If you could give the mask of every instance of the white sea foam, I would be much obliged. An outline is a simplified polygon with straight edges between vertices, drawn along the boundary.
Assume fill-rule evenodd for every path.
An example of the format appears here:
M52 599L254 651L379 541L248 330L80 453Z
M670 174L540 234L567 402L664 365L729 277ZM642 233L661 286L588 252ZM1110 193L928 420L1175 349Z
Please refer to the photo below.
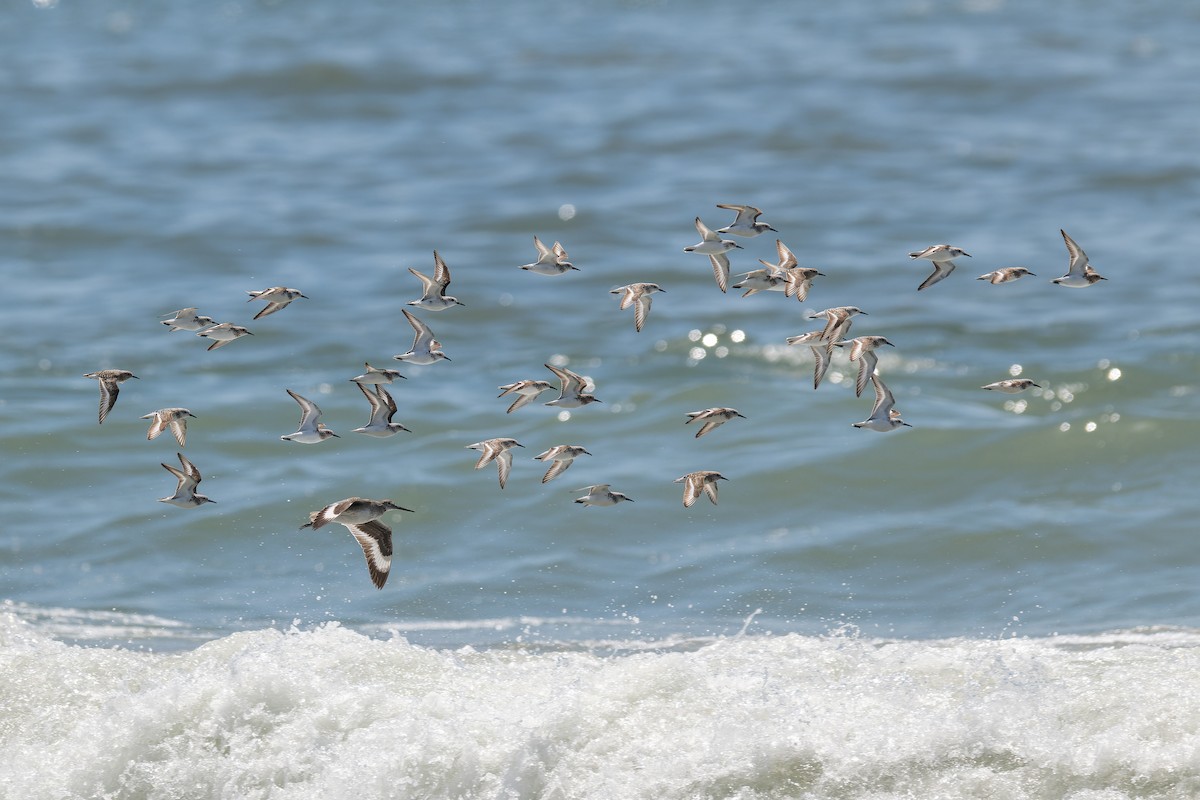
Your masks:
M1038 639L895 641L842 636L732 637L687 650L652 651L605 657L586 652L443 651L372 638L332 624L309 630L261 630L232 634L184 653L162 655L65 645L6 611L0 615L0 796L7 798L699 798L1070 798L1074 800L1195 797L1200 791L1200 711L1194 678L1200 668L1200 633L1189 631L1130 631L1105 636Z

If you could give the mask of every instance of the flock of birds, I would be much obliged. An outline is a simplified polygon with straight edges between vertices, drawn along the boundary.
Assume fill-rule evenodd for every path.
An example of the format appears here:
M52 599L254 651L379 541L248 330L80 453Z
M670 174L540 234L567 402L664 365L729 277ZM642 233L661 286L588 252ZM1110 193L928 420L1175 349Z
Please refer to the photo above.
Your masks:
M808 345L814 356L813 389L818 388L832 361L834 348L849 348L849 361L859 364L854 390L859 397L870 382L876 399L869 417L853 426L882 433L911 426L901 418L892 393L879 374L877 348L894 344L881 335L846 338L854 317L868 313L850 305L817 311L809 319L824 319L821 329L786 338L789 345ZM344 526L362 547L373 584L382 589L389 575L393 550L391 530L381 519L388 511L413 511L388 500L349 497L312 512L303 528L318 529L331 522ZM718 208L736 212L734 222L713 231L697 216L694 223L701 240L683 250L708 256L717 285L723 293L730 289L730 252L743 246L721 235L751 238L776 229L759 220L761 210L750 205L718 204ZM825 275L814 268L801 267L793 252L777 238L777 264L759 258L762 268L743 273L732 288L744 290L743 297L770 290L805 301L815 278ZM369 421L352 432L384 439L410 429L392 420L398 408L386 385L404 377L398 370L377 368L366 362L364 373L351 378L370 405ZM192 307L180 309L161 322L170 331L187 331L211 341L208 351L223 347L253 332L229 322L219 323ZM408 269L421 282L422 296L407 304L422 311L439 312L465 305L446 292L451 280L448 266L434 250L434 276ZM544 364L558 381L558 396L543 405L571 410L599 401L590 380L564 367ZM195 508L215 501L197 491L203 475L182 453L177 453L181 468L161 464L177 481L175 493L158 501L182 508ZM403 314L415 332L410 350L393 358L409 364L430 365L449 359L430 327L406 308ZM302 411L297 431L280 436L283 441L311 445L339 435L320 422L321 410L313 401L287 389ZM513 462L513 448L524 447L514 438L492 438L466 446L480 452L475 470L495 462L501 489L505 487ZM948 278L955 269L955 259L971 255L955 245L937 244L909 254L911 259L931 261L934 271L917 287L920 292ZM1060 230L1069 254L1069 271L1052 282L1070 288L1087 288L1102 280L1083 251L1066 232ZM647 321L654 294L666 291L654 283L633 283L610 290L620 296L619 309L634 308L634 329L640 333ZM519 268L539 275L558 276L577 270L559 241L548 247L535 235L536 260ZM187 419L195 416L188 408L162 408L140 418L151 420L147 436L151 441L169 429L181 448L186 445ZM727 479L717 471L701 470L681 476L674 482L683 484L683 505L690 508L703 494L716 505L719 481ZM99 423L103 423L117 401L121 383L138 377L128 370L106 369L85 374L99 383ZM513 397L508 414L530 404L555 387L549 380L527 379L500 386L500 398ZM555 445L533 458L549 464L541 483L557 478L580 456L591 455L582 445ZM268 303L252 319L259 320L306 296L297 289L279 286L248 292L250 300ZM694 438L704 436L730 420L745 417L734 408L716 407L687 413L687 424L701 423ZM575 490L585 493L574 502L585 506L610 507L633 499L604 483ZM1024 267L1004 267L978 277L992 284L1008 283L1034 274ZM1013 378L987 384L981 388L1015 395L1037 385L1031 379Z

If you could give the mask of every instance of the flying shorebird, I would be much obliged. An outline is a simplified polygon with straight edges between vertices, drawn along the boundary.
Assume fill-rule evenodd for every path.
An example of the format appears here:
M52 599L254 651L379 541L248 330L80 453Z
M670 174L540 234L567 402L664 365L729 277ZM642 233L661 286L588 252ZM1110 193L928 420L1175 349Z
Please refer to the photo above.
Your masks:
M523 269L538 274L553 276L562 274L571 270L579 270L569 260L567 252L558 241L551 247L545 246L535 234L533 238L535 247L538 253L538 259L534 262L519 267Z
M826 324L821 333L821 340L832 344L842 339L851 327L851 318L858 315L868 315L865 311L853 306L843 306L826 309L810 315L808 319L826 318Z
M374 391L368 389L359 382L358 387L370 404L371 408L370 417L366 425L351 431L378 438L388 438L402 431L412 432L400 423L391 422L393 417L397 411L397 406L392 396L382 385L376 384Z
M287 393L299 404L302 411L302 415L297 432L280 436L281 440L290 441L305 444L317 444L331 437L339 436L319 421L322 411L316 404L287 388Z
M698 215L695 219L695 227L701 237L701 241L694 245L683 248L684 252L692 252L704 254L709 256L717 284L722 292L726 292L728 287L730 263L726 253L730 250L742 247L734 241L721 239L719 235L705 225Z
M697 421L703 421L703 425L695 435L697 439L735 417L746 418L735 409L727 407L714 407L695 412L686 412L689 418L685 424L690 424Z
M180 330L195 331L217 324L211 317L197 315L197 307L190 307L177 310L171 314L169 319L163 319L161 323L172 332Z
M731 286L735 289L745 289L741 297L748 297L757 293L767 291L785 292L787 288L787 275L774 266L760 260L766 267L749 271L738 276L742 279L737 283Z
M895 346L883 336L861 336L850 340L845 340L834 343L840 347L850 346L850 362L859 361L859 368L855 385L856 397L861 395L870 377L875 373L878 357L873 350L882 345Z
M767 231L778 232L768 224L756 221L763 211L753 206L732 204L717 204L717 208L735 211L737 215L733 223L717 230L717 233L730 234L745 237L755 237Z
M502 390L498 397L503 397L510 394L516 394L516 398L509 407L506 413L510 413L533 402L540 394L553 388L549 382L545 381L527 379L496 387Z
M1070 288L1085 288L1094 284L1101 280L1108 280L1099 275L1091 265L1087 255L1064 230L1059 229L1069 253L1069 268L1067 274L1052 281L1053 283Z
M148 431L147 440L153 440L169 427L180 447L185 446L187 417L196 417L187 408L174 407L161 409L141 417L141 419L153 419Z
M972 257L960 248L945 244L939 244L930 246L920 251L908 253L911 259L925 259L933 262L934 270L917 289L922 290L939 282L949 276L956 267L952 259L963 256Z
M986 280L995 285L1001 284L1014 281L1024 276L1035 276L1035 274L1023 267L1008 267L995 270L978 277L977 280Z
M575 408L595 402L602 402L593 395L587 392L588 386L588 379L568 369L544 364L544 366L555 374L561 382L559 397L543 405L564 408Z
M676 479L673 483L684 483L683 503L684 507L691 507L698 499L702 493L706 494L713 504L717 504L718 499L717 480L729 480L718 472L714 471L696 471Z
M876 391L876 399L870 416L865 421L853 423L854 427L867 429L880 432L887 432L902 426L913 427L900 418L900 412L894 408L895 402L894 395L878 375L871 375L871 381Z
M808 345L813 354L814 358L814 390L818 388L831 363L833 342L824 341L823 331L811 331L801 335L786 338L787 345Z
M658 292L666 292L654 283L635 283L611 289L610 294L622 294L619 309L624 310L633 305L634 311L635 330L640 332L644 324L650 310L652 302L652 294Z
M397 505L389 499L375 500L358 497L350 497L329 505L309 515L310 522L300 527L316 530L329 523L341 524L352 534L363 550L371 580L377 589L382 589L389 575L393 550L391 529L379 520L388 510L407 511L413 513L411 509Z
M569 445L557 445L534 457L534 460L548 461L552 462L542 479L542 483L547 483L562 473L573 463L574 459L584 454L591 455L583 446Z
M366 372L348 380L361 384L375 385L382 384L391 384L396 378L405 379L405 376L396 370L373 368L368 361L365 365Z
M137 376L126 370L108 369L85 374L83 377L98 380L100 397L99 404L98 424L102 424L115 404L119 393L119 384L131 378L138 379Z
M276 286L264 290L247 292L250 296L247 302L252 302L256 300L266 301L268 305L258 312L252 319L256 320L281 310L295 300L300 298L309 299L298 290L286 287Z
M779 262L773 265L761 259L758 260L769 268L773 267L778 270L784 275L786 280L783 289L786 297L795 297L800 302L804 302L811 287L814 278L818 276L825 277L825 274L814 268L800 267L796 256L781 240L777 238L776 245Z
M477 471L495 459L497 465L500 488L504 489L511 468L513 457L510 448L523 446L513 438L494 438L465 446L469 449L479 450L481 454L475 466Z
M1014 394L1019 393L1033 387L1042 388L1030 379L1018 378L1000 380L980 387L983 389L997 391L1008 394Z
M434 256L435 267L434 276L431 278L410 267L408 271L421 280L423 293L420 299L408 302L408 305L433 311L441 311L456 305L464 305L455 297L446 295L446 290L451 280L449 269L435 249Z
M574 500L575 503L581 504L585 507L591 506L602 507L612 506L624 501L633 502L633 500L623 493L610 491L610 484L598 484L573 490L573 492L586 492L587 494Z
M202 479L200 472L182 453L176 453L183 468L182 471L164 463L160 464L178 479L177 486L174 495L158 499L159 501L183 508L194 508L205 503L216 503L210 498L195 491Z
M210 351L221 347L237 339L247 335L254 335L247 328L226 322L198 331L196 336L211 339L212 343L206 349Z
M436 340L431 328L404 308L403 313L415 332L414 341L408 352L400 355L394 355L394 359L418 365L431 365L440 360L450 360L442 350L442 345Z

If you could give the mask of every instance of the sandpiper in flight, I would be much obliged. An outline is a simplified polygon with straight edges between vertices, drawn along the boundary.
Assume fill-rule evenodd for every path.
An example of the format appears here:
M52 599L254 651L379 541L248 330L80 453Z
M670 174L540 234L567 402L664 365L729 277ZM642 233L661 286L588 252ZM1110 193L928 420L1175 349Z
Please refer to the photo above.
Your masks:
M329 523L341 524L352 534L363 550L371 580L377 589L382 589L388 578L393 553L391 529L379 520L388 510L413 511L388 500L374 500L358 497L350 497L329 505L310 514L310 521L301 527L316 530Z
M107 369L85 374L83 377L98 380L100 395L98 421L101 425L115 404L119 393L119 384L131 378L138 379L138 376L134 375L130 371L113 369Z

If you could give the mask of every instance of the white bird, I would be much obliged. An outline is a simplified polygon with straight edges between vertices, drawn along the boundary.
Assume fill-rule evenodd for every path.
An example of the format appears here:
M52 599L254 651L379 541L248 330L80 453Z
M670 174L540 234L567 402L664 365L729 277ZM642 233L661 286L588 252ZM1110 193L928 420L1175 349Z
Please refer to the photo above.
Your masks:
M729 480L716 471L697 471L677 478L673 483L684 483L683 503L684 507L690 507L695 503L702 493L706 494L713 504L717 504L718 500L717 480Z
M745 289L741 297L747 297L763 291L772 291L785 292L787 287L787 275L768 263L764 268L749 271L740 275L741 280L730 288Z
M826 309L810 315L808 319L826 318L826 324L821 334L821 339L827 343L832 344L842 339L850 329L852 317L859 315L867 315L867 312L853 306L843 306Z
M997 391L1008 394L1014 394L1019 393L1033 387L1042 388L1030 379L1015 378L1013 379L1006 379L988 384L981 387L983 389Z
M786 338L787 345L808 345L814 356L814 390L818 388L831 363L833 342L824 341L823 331L813 331L800 335Z
M504 489L511 467L513 458L511 448L524 446L512 438L494 438L465 446L469 449L479 450L481 454L475 466L477 471L495 459L497 465L500 488Z
M252 319L256 320L281 310L295 300L300 298L309 299L298 290L291 288L278 286L259 291L247 291L250 296L247 302L252 302L256 300L266 301L268 305L258 312Z
M1001 284L1014 281L1024 276L1037 276L1025 267L1008 267L995 270L978 277L977 280L986 280L995 285Z
M695 412L686 412L689 418L685 424L690 424L697 421L703 421L704 423L695 435L697 439L735 417L746 418L735 409L727 407L714 407Z
M733 223L728 226L718 229L717 233L730 234L745 237L755 237L767 231L778 231L769 225L757 221L762 212L758 208L748 205L726 204L717 204L717 208L735 211L737 215Z
M392 530L378 519L389 510L407 511L412 513L411 509L397 505L389 499L375 500L357 497L350 497L329 505L309 515L310 522L300 527L316 530L331 522L343 525L352 534L363 550L372 583L379 589L383 588L390 572L392 552Z
M569 260L567 253L559 242L555 242L553 247L546 247L535 234L533 238L538 254L538 259L530 264L522 265L521 269L539 274L552 276L559 275L571 270L579 270Z
M180 453L176 453L183 467L182 471L164 463L160 464L177 478L177 485L174 495L158 499L159 501L183 508L193 508L206 503L216 503L210 498L195 491L202 480L202 476L196 467Z
M654 283L635 283L609 290L611 294L622 294L619 309L624 310L634 305L634 312L635 330L640 332L644 324L650 310L652 302L652 294L658 292L666 292Z
M573 492L586 492L587 494L574 500L575 503L581 504L586 507L590 506L603 507L612 506L624 501L633 502L633 500L623 493L611 491L610 484L598 484L573 490Z
M374 392L359 382L358 387L370 404L371 408L370 418L367 424L351 431L378 438L388 438L402 431L412 432L400 423L391 422L393 417L397 411L396 403L390 393L381 385L376 384Z
M861 336L854 339L835 342L836 346L842 347L850 346L850 362L859 361L859 368L855 386L856 396L860 396L870 377L875 373L878 357L874 351L877 347L884 345L895 346L883 336Z
M502 390L498 397L503 397L510 394L516 394L516 398L509 407L506 413L510 413L533 402L540 394L553 388L549 382L537 380L522 380L497 387Z
M902 426L912 426L900 419L900 412L894 408L895 402L894 395L878 375L871 375L871 381L876 391L876 399L870 416L865 421L853 423L854 427L867 429L880 432L887 432Z
M826 275L815 268L799 267L796 255L778 238L776 242L778 264L772 264L762 259L758 259L766 268L776 270L786 278L782 289L771 289L784 291L786 297L794 297L800 302L804 302L816 276L824 277Z
M213 341L206 350L214 350L246 335L254 335L247 328L225 322L195 333L199 337L204 337Z
M190 307L175 311L170 319L164 319L161 323L172 332L180 330L191 331L196 331L215 324L215 320L210 317L197 315L197 307Z
M405 376L396 370L373 368L368 361L365 365L366 372L349 380L361 384L375 385L382 384L391 384L396 378L405 379Z
M1070 288L1085 288L1094 284L1101 280L1108 280L1099 275L1091 265L1087 255L1064 230L1059 229L1069 253L1069 268L1067 274L1052 281L1053 283Z
M161 409L141 417L141 419L153 419L148 431L147 440L153 440L169 427L180 447L184 447L186 440L186 417L196 417L187 408L174 407Z
M427 276L413 268L409 268L409 272L418 278L422 284L423 293L420 299L408 302L408 305L433 311L441 311L456 305L464 305L455 297L446 295L446 290L451 280L449 269L443 260L435 249L434 254L435 269L433 278Z
M287 393L299 404L302 411L302 415L297 432L280 436L281 440L290 441L305 444L314 444L319 443L330 437L339 436L319 421L322 411L316 404L287 388Z
M418 365L428 365L433 364L440 360L450 360L442 350L442 345L436 340L431 328L404 308L403 312L415 332L414 341L408 352L400 355L394 355L394 359Z
M548 461L552 462L542 479L542 483L546 483L553 479L569 468L575 458L585 454L592 455L584 447L575 445L557 445L534 457L534 460Z
M930 246L920 251L908 253L911 259L924 259L933 262L934 270L917 289L922 290L939 282L949 276L956 267L952 259L964 256L972 257L960 248L945 244L939 244Z
M695 219L695 227L701 237L701 241L694 245L683 248L684 252L693 252L708 255L711 263L716 281L722 292L726 292L728 287L730 264L729 259L725 254L730 250L742 247L732 240L724 240L715 232L707 227L698 215Z
M592 394L588 393L588 380L582 376L568 369L544 364L545 367L553 372L561 382L559 397L543 405L565 408L575 408L596 402L602 402Z

